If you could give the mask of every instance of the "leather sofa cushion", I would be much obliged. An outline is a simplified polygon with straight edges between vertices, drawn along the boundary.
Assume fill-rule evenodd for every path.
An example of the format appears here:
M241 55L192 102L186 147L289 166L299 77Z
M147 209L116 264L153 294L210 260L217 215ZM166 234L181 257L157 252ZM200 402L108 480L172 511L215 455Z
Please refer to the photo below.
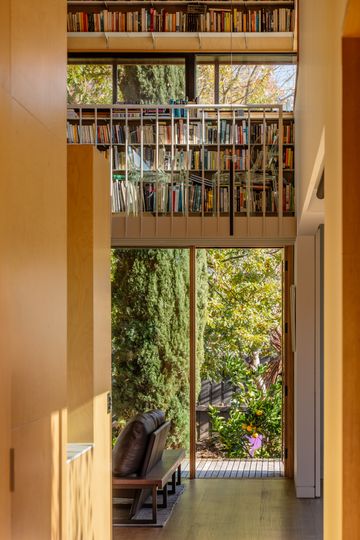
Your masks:
M154 431L165 422L165 415L163 411L157 410L139 414L130 420L120 434L113 449L113 475L122 477L139 473L144 459L150 435Z

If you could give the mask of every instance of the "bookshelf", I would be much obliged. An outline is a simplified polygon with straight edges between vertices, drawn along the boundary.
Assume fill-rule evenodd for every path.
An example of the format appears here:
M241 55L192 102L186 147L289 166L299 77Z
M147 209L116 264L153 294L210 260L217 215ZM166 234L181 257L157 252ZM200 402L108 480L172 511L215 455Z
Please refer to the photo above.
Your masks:
M262 231L266 219L270 224L269 235L276 235L286 222L293 229L295 217L294 140L294 115L284 113L280 105L220 105L172 104L158 105L68 106L67 135L69 144L91 144L111 153L112 170L111 174L112 212L122 230L121 235L143 235L144 231L156 236L169 228L173 231L175 222L188 236L195 225L201 237L205 229L223 231L225 235L247 234L258 218Z
M205 51L220 52L229 51L240 52L244 51L263 52L293 52L296 48L296 37L297 17L296 0L269 1L265 0L229 1L183 1L161 0L152 2L145 0L113 1L68 1L68 49L72 52L79 52L87 50L98 51L106 50L132 52L156 51L177 52L196 52Z

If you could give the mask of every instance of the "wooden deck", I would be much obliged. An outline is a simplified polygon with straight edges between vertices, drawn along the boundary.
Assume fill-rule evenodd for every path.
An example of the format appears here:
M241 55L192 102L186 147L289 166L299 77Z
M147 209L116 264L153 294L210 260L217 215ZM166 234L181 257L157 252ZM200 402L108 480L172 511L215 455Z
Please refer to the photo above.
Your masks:
M229 459L219 460L197 459L197 478L259 478L275 478L284 476L284 466L282 461L277 459ZM182 475L185 479L189 477L189 460L187 459L183 462L182 469Z

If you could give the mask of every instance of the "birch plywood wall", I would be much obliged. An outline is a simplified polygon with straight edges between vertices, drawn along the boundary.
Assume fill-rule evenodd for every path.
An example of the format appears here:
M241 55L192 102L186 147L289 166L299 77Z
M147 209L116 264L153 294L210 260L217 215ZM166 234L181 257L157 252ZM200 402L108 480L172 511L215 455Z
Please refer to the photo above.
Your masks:
M61 538L61 518L60 485L62 481L62 465L61 412L66 406L66 142L64 134L66 97L66 5L64 0L39 0L36 5L21 0L2 0L0 10L0 113L5 128L1 130L0 221L0 240L1 252L0 269L1 355L2 365L0 397L0 409L5 421L1 421L0 466L5 473L0 480L0 538L10 539L9 448L13 447L15 452L14 489L12 496L13 525L12 538L36 540Z

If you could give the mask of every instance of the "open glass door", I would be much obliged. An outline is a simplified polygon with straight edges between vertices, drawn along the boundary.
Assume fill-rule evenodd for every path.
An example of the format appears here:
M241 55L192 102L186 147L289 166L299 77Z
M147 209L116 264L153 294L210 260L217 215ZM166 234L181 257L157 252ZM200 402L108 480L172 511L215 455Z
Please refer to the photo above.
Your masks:
M203 334L203 348L196 351L196 374L192 376L196 398L192 409L196 443L189 466L189 477L194 476L196 458L196 478L243 478L284 476L284 445L283 430L285 415L283 408L283 356L283 249L277 248L255 249L197 249L196 267L205 266L207 274L206 291L202 286L198 275L195 281L197 286L196 298L198 307L206 295L206 320L197 317L196 330Z

